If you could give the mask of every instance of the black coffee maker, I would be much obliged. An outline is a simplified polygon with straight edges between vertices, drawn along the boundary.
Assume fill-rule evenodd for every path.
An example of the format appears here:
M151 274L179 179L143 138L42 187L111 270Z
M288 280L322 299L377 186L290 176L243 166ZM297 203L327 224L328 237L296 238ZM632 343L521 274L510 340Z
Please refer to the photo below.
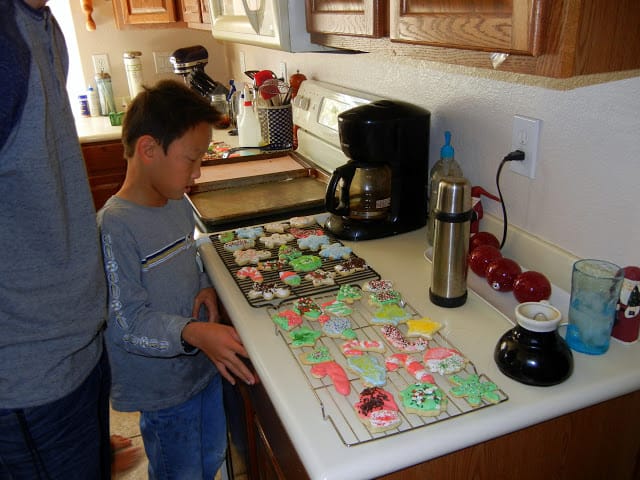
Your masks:
M339 239L354 240L376 239L413 230L425 226L428 212L427 203L428 163L430 112L414 105L397 101L381 100L350 109L338 115L338 128L342 150L351 160L334 171L327 188L325 200L327 210L331 213L325 227Z

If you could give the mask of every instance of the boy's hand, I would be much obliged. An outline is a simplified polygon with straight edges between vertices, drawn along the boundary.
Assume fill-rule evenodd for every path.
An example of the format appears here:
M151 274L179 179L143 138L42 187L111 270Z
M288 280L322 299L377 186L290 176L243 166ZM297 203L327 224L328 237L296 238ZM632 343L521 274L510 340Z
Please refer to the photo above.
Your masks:
M192 317L199 318L199 313L202 306L204 305L207 310L209 322L218 322L220 318L217 301L217 296L213 287L201 289L195 298L192 314Z
M242 344L239 336L233 327L217 323L203 322L191 322L185 326L182 332L182 338L191 345L203 351L216 366L223 377L235 385L234 375L251 385L255 384L255 378L242 360L238 355L248 358L248 354Z

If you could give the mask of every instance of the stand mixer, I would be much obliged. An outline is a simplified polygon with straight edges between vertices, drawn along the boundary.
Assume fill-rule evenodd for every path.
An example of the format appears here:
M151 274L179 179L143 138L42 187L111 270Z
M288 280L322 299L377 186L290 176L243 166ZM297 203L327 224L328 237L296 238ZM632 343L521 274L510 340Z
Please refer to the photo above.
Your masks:
M203 69L208 62L208 52L205 47L198 45L186 47L175 50L170 57L170 61L174 68L174 73L178 74L182 76L186 85L208 99L211 99L213 95L221 94L228 95L228 89L222 84L209 77Z

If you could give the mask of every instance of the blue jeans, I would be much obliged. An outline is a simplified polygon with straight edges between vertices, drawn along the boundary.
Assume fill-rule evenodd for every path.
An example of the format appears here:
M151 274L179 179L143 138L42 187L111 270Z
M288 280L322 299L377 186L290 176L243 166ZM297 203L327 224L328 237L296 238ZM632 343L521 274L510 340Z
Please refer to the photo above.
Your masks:
M99 362L84 382L74 391L65 397L42 406L20 409L0 409L0 479L51 480L58 479L63 480L110 479L109 403L110 373L106 351Z
M149 480L193 480L197 479L212 480L224 461L227 443L226 430L226 422L222 398L222 384L220 375L216 375L205 389L182 404L161 410L141 412L140 427L146 453L149 460L148 470Z

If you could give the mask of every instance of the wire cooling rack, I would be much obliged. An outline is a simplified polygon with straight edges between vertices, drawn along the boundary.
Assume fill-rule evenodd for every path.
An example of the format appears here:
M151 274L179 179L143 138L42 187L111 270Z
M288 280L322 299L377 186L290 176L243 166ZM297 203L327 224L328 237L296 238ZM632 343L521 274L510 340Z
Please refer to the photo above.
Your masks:
M453 396L450 391L453 386L449 378L455 375L465 377L478 374L476 367L470 360L462 371L449 375L432 374L438 386L447 394L447 410L436 417L427 417L407 412L401 404L399 392L417 380L403 368L391 372L387 370L387 383L382 387L392 394L398 406L402 421L397 428L373 434L360 420L353 405L359 400L359 393L366 387L359 377L347 368L346 357L342 354L341 345L346 341L324 335L319 338L315 346L299 348L293 346L289 332L282 330L274 324L275 334L281 337L284 344L304 374L308 385L314 392L319 404L318 414L325 420L331 423L344 445L354 446L430 425L496 405L509 399L507 395L499 386L495 392L499 397L499 401L491 402L483 398L479 405L473 406L463 398ZM304 352L310 352L321 345L325 346L335 361L343 367L349 379L351 389L347 396L339 394L335 389L331 380L326 377L319 379L310 374L311 366L301 362L299 355ZM385 342L380 331L381 325L372 325L369 321L375 310L367 301L365 291L363 298L352 305L353 313L348 317L359 340L379 340L387 347L384 353L367 353L379 357L383 364L387 356L401 352ZM443 347L454 349L465 355L446 339L447 325L445 324L429 343L428 348ZM293 308L293 302L287 301L278 306L267 309L269 319L279 312ZM319 304L335 299L335 294L323 294L310 297ZM321 330L321 324L317 321L304 320L302 325L315 330ZM404 308L414 319L423 317L412 307L405 303ZM491 382L491 378L479 373L480 382ZM410 355L415 359L422 361L423 352ZM401 324L397 327L406 335L407 325Z

